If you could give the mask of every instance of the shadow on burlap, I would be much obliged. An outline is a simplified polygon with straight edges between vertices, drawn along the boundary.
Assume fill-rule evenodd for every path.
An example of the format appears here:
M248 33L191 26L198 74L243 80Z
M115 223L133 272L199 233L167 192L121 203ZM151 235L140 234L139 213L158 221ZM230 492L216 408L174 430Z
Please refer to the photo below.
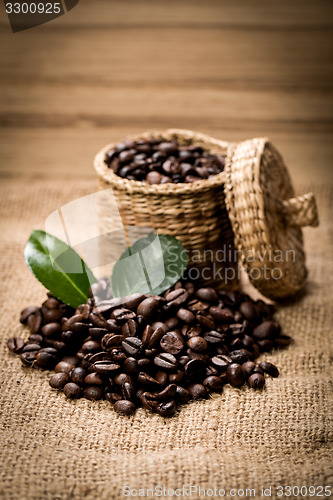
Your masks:
M305 240L310 272L307 293L298 301L283 307L278 315L285 332L294 338L295 344L287 350L261 356L277 364L282 376L277 379L268 378L266 390L258 393L248 388L236 389L227 386L222 395L213 395L209 400L192 403L183 408L176 417L166 420L139 409L133 417L127 418L117 416L108 402L68 401L63 394L51 390L48 384L49 373L22 367L20 360L7 351L6 340L9 336L28 334L17 320L22 307L45 300L45 291L26 267L22 255L24 244L33 228L42 228L47 215L65 203L90 192L95 186L80 182L74 186L36 181L28 185L3 181L0 201L2 245L0 263L2 276L1 367L1 475L0 490L4 499L101 499L122 498L125 485L137 489L160 487L173 489L192 486L204 488L256 489L256 497L261 498L261 488L272 486L272 498L276 497L276 487L280 485L328 485L333 483L331 444L332 426L331 358L332 354L332 273L333 254L331 211L333 191L326 187L314 189L318 199L321 224L318 229L305 229ZM191 498L199 498L194 492Z

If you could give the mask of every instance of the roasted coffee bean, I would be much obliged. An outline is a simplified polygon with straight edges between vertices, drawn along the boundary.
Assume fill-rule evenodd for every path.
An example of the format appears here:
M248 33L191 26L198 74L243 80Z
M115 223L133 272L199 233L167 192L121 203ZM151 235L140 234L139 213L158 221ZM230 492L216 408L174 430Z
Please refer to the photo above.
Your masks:
M164 386L168 384L169 380L168 373L167 373L163 371L159 370L160 371L157 371L155 375L155 379L160 383L160 385Z
M101 343L95 340L89 340L82 345L82 351L85 353L92 353L97 352L101 350Z
M143 294L139 293L132 293L134 294L124 297L122 300L123 307L133 310L133 309L137 309L138 305L145 299L145 296Z
M39 351L41 349L41 345L36 343L26 343L22 349L21 352L25 353L26 352Z
M183 288L178 288L168 293L165 298L167 300L168 304L167 303L168 309L169 309L173 307L178 307L186 302L188 298L188 292Z
M75 367L72 371L70 375L72 382L73 382L79 385L82 385L87 374L86 370L83 368L79 367Z
M69 330L62 332L61 337L62 341L66 343L67 344L72 344L76 343L77 340L78 342L79 336L79 335Z
M113 380L115 384L121 386L126 382L131 382L131 377L127 373L121 372L123 373L118 373L118 374L114 376Z
M113 404L120 400L122 400L122 396L117 393L113 392L106 392L105 390L105 399Z
M250 352L243 349L238 349L240 350L235 350L229 353L229 357L233 360L231 361L235 363L241 364L241 365L250 360L251 356L251 354Z
M257 373L253 373L248 379L248 384L249 384L251 388L258 389L260 389L264 387L265 383L265 379L263 375Z
M42 325L42 321L43 319L42 314L40 310L38 310L33 314L29 315L27 319L27 324L30 330L30 334L35 334L39 332Z
M17 337L11 337L7 342L7 346L9 350L16 354L19 354L22 350L25 344L23 340L21 338Z
M92 372L85 376L84 383L87 385L100 385L100 386L104 385L104 381L101 376L97 373L96 372Z
M223 341L224 343L226 339L226 335L214 330L211 330L204 334L204 338L208 344L209 344L215 347L216 346L223 344Z
M52 297L51 297L44 301L42 305L48 308L49 309L57 309L61 303L56 298Z
M252 374L255 368L255 363L251 361L248 361L242 364L242 368L244 372L246 378L250 377Z
M80 397L81 395L81 390L80 386L72 382L69 382L64 386L63 390L66 397L72 399L76 399Z
M135 320L131 319L130 318L122 327L122 335L125 337L133 337L137 336L138 330L138 326Z
M214 376L222 376L222 374L220 374L219 370L211 365L206 367L205 372L206 377L213 375Z
M142 336L142 340L143 346L147 347L149 343L151 337L154 331L154 330L151 325L147 325L144 330Z
M144 408L151 411L155 411L154 410L159 403L158 402L155 395L149 392L144 391L140 396L140 400L143 407ZM138 394L137 392L137 396L138 398Z
M268 339L263 339L265 340L258 340L257 343L261 352L268 352L272 349L274 345L273 341Z
M160 383L157 380L146 373L144 372L140 372L137 379L139 384L143 385L144 386L149 386L157 388L160 387Z
M279 375L279 371L277 367L273 364L269 362L265 361L259 363L259 366L264 372L273 377L278 377Z
M21 361L24 365L31 366L33 366L36 361L36 356L37 358L38 351L29 351L21 353L20 357Z
M23 325L24 324L26 323L29 316L36 313L39 309L39 307L37 306L29 306L22 310L20 317L20 321Z
M240 387L244 384L245 378L241 365L240 365L236 363L231 363L233 364L228 365L226 373L228 382L234 387Z
M181 337L175 332L170 331L161 338L160 345L163 350L168 353L175 355L179 354L182 350L184 346L184 343Z
M134 402L135 402L136 398L136 394L133 383L130 381L128 382L124 382L124 384L122 386L122 394L124 399L127 400Z
M162 353L154 358L154 364L160 369L168 371L176 369L178 362L177 364L177 360L172 354L166 353Z
M99 385L93 386L95 385L90 385L84 389L83 396L84 397L89 400L99 400L103 399L104 395L104 391L102 387Z
M244 334L243 336L242 334L241 340L243 345L246 349L251 350L254 343L254 342L253 338L248 335Z
M219 355L229 355L229 348L224 344L221 345L217 347L216 348L216 353Z
M70 318L66 319L62 324L62 331L71 330L72 325L79 322L79 323L83 321L84 319L83 315L81 314L76 314Z
M167 333L169 330L166 324L160 321L156 321L152 323L151 326L152 327L154 331L158 328L160 328L165 332L163 333Z
M103 328L102 328L93 327L89 328L88 332L90 336L97 339L101 339L102 337L108 333L108 330Z
M221 377L212 375L210 376L209 376L203 381L203 385L207 388L214 391L221 391L224 385L222 380Z
M177 386L175 397L177 402L178 401L183 404L186 404L191 398L191 397L190 393L186 389L181 386Z
M165 329L164 329L161 327L157 327L150 336L148 343L148 348L151 349L157 346L160 342L165 333Z
M180 308L177 313L177 317L182 321L188 324L191 324L195 322L195 315L190 311L184 308Z
M99 374L104 375L108 375L108 376L112 375L117 372L120 368L120 364L114 363L110 361L104 360L106 361L98 361L93 364L93 367L95 371Z
M173 384L181 384L183 381L185 377L184 371L182 370L178 370L175 372L169 373L168 379L169 383Z
M239 296L237 292L235 291L220 291L219 294L223 300L225 304L232 307L236 306L239 301Z
M52 376L49 381L49 385L53 388L59 390L63 389L66 384L67 384L69 380L69 376L68 374L63 372L60 372L53 375Z
M115 411L121 415L126 416L132 415L135 411L136 407L134 403L128 400L120 400L115 402L114 407Z
M253 371L253 373L258 373L262 375L264 375L264 371L258 366L256 366Z
M122 326L119 324L113 319L110 319L106 321L106 328L108 331L109 332L120 334L122 333Z
M116 320L117 323L121 324L135 318L136 317L136 313L128 309L124 308L118 308L113 311L110 318Z
M60 324L56 322L52 322L43 326L41 329L42 334L46 337L50 337L55 336L61 333L62 329Z
M209 314L203 311L198 311L196 315L196 318L199 323L204 327L211 330L215 328L215 323L213 317Z
M245 318L249 320L250 321L256 321L257 317L257 310L253 302L251 301L245 301L240 304L240 312L243 316Z
M206 288L201 288L196 291L195 296L200 300L205 302L209 302L214 303L218 301L218 296L216 292L213 288L209 287L204 287Z
M228 325L228 329L231 335L235 337L240 336L242 336L244 332L244 324L235 323L233 324Z
M199 336L201 335L202 331L202 327L198 325L190 327L190 325L184 325L183 329L182 330L182 334L188 338Z
M58 361L58 357L55 355L51 353L43 351L39 351L36 357L36 364L40 367L46 369L54 369L54 368Z
M283 335L282 337L282 335L276 338L275 339L275 343L276 347L284 349L282 348L284 348L288 347L293 341L289 336Z
M68 363L75 365L73 366L78 366L80 363L80 361L77 356L69 355L67 355L62 358L62 361L64 361Z
M234 320L234 316L233 312L229 309L223 309L219 307L213 306L214 307L210 307L209 312L210 314L216 321L224 323L232 323Z
M210 359L208 355L204 353L201 353L190 350L192 349L187 349L186 353L192 360L194 359L204 361L202 362L207 363L209 360Z
M156 395L156 399L160 401L172 399L174 398L176 394L177 386L176 384L169 384L169 385L162 390L162 391L157 394Z
M204 399L208 397L208 395L206 387L204 385L196 383L197 384L193 384L188 387L188 391L192 398L195 399Z
M136 359L132 357L128 357L124 362L123 369L129 374L133 374L137 373L138 369L138 363Z
M230 344L229 348L230 352L240 350L242 349L243 345L243 344L239 337L235 338L230 342ZM236 362L238 362L237 360Z
M125 361L127 357L125 353L120 349L116 348L115 348L110 351L111 356L111 359L115 362L120 364Z
M71 372L75 367L74 365L65 361L59 361L61 362L57 363L54 369L56 373L61 373L59 372L70 374Z
M228 367L233 361L231 357L224 355L218 355L216 356L215 356L211 359L212 365L216 368L221 371L225 371Z
M48 323L59 322L63 316L63 312L61 310L55 309L46 309L43 313L43 317L44 323Z
M195 375L203 373L205 370L206 365L205 362L199 359L191 359L185 366L185 372L188 377L191 377Z
M156 413L163 417L170 417L174 415L176 411L176 403L173 399L169 401L164 401L158 404L155 409Z
M96 314L98 313L91 312L89 315L89 319L90 321L95 327L108 329L108 324L107 322L101 314Z
M162 142L157 146L157 150L163 153L165 153L169 155L172 154L176 153L178 151L178 147L176 142L170 142L164 141L166 142Z
M203 338L199 336L193 336L195 337L191 337L187 342L188 347L193 351L201 353L206 352L207 348L207 341Z
M274 321L265 321L257 326L253 331L253 336L256 340L273 339L280 333L280 327L278 323Z
M42 344L44 337L42 335L38 334L30 334L27 343L29 343Z
M139 355L142 352L143 348L142 340L136 337L127 337L126 339L122 341L122 346L124 350L128 356L135 357Z
M84 355L84 359L82 363L81 361L81 366L85 368L86 368L92 365L96 362L99 361L111 361L112 359L112 354L109 352L99 351L101 352L93 353L89 353Z
M146 182L148 182L150 184L160 184L161 182L162 176L159 172L155 171L150 171L146 176Z
M196 299L191 299L193 300L188 301L187 306L190 311L196 314L199 311L203 312L208 310L210 306L211 305L207 302L200 301Z
M137 310L137 314L142 316L146 319L150 318L154 315L157 310L159 306L159 302L156 298L152 297L149 297L145 299L138 305Z
M106 351L110 351L114 348L122 345L122 341L126 338L122 335L116 334L110 333L112 334L107 334L103 336L101 343L102 348Z
M178 318L176 317L172 317L166 320L165 319L165 324L167 328L167 331L169 331L173 330L178 326L180 322Z

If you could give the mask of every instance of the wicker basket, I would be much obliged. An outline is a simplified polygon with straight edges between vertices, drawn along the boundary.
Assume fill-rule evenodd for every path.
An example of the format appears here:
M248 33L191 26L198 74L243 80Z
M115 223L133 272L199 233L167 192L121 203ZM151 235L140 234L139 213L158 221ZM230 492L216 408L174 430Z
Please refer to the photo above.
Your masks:
M106 153L115 145L109 144L100 151L95 158L94 165L101 181L101 188L112 188L124 227L135 226L153 227L161 234L167 234L178 238L189 252L190 261L189 266L191 276L199 281L202 271L208 283L233 287L237 286L237 270L230 271L237 266L237 262L225 262L221 249L225 246L225 252L233 255L234 243L234 237L225 204L224 188L225 176L223 172L209 179L190 183L151 185L138 181L123 179L112 172L104 162ZM154 138L168 140L177 140L180 145L198 144L206 150L224 157L227 155L228 143L214 139L202 134L189 131L168 130L163 132L148 132L135 136L130 136L133 140ZM108 219L108 209L104 208L101 212L101 219L105 231L111 230L111 225Z
M286 168L280 155L267 139L262 138L236 143L227 143L202 134L183 130L172 129L161 132L153 131L130 137L135 140L152 138L177 141L181 145L197 144L214 154L224 156L226 163L225 170L212 178L191 183L151 185L138 181L124 179L116 175L104 162L107 152L116 145L108 144L95 156L94 165L100 179L102 189L112 188L122 222L124 227L152 227L162 234L167 234L177 237L189 252L190 260L189 271L199 271L194 278L221 287L237 288L239 284L238 260L244 266L253 285L261 292L271 298L283 297L294 293L302 287L306 278L306 271L301 226L318 224L315 200L311 193L298 198L294 198L294 191ZM283 252L294 251L295 258L290 262L281 262L282 277L267 279L266 268L273 270L272 256L276 251ZM112 212L105 205L101 211L101 220L105 231L112 231Z

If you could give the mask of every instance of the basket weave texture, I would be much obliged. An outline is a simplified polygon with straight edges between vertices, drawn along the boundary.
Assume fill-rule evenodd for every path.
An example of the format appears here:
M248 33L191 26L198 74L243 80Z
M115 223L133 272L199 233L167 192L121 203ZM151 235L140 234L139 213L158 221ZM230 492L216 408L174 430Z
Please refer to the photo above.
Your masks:
M287 169L281 156L274 146L265 138L257 138L229 145L225 170L226 180L225 185L226 203L235 236L235 244L240 259L253 285L269 298L281 298L293 294L303 287L307 276L301 226L318 226L317 209L314 196L310 193L296 198L293 186Z

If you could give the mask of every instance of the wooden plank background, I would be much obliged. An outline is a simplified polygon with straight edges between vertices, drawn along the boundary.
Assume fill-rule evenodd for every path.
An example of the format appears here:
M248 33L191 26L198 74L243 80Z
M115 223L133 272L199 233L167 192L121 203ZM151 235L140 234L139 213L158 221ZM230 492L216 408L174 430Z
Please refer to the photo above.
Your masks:
M1 177L12 179L94 178L92 159L97 150L108 142L121 139L128 134L152 128L178 127L201 131L226 140L238 140L268 135L281 151L296 181L305 182L332 181L333 137L333 3L327 0L279 0L232 0L81 0L77 7L64 16L37 28L12 34L1 2L0 39L0 88L1 102L0 131Z

